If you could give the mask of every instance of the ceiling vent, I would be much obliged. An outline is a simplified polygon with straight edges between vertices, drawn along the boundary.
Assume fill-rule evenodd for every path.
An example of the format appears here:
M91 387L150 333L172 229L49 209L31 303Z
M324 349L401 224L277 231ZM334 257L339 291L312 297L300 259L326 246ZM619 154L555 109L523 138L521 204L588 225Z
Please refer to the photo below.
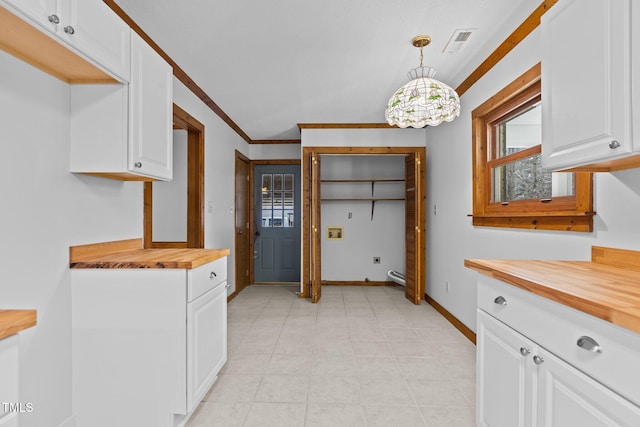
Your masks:
M475 27L470 29L456 29L450 38L447 44L442 51L445 53L455 53L461 51L464 47L470 38L473 32L477 30Z

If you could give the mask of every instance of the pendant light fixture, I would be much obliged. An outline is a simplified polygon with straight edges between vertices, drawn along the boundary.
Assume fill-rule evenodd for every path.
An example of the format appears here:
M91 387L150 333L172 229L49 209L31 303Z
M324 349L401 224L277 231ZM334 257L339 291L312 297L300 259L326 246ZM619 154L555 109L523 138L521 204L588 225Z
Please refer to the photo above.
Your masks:
M435 68L423 65L423 48L432 41L429 35L418 35L412 39L412 44L420 49L420 66L408 71L409 82L396 91L390 99L385 112L385 116L389 124L404 128L408 127L421 128L427 125L436 126L445 121L450 122L460 115L460 102L457 93L448 85L433 78L436 72Z

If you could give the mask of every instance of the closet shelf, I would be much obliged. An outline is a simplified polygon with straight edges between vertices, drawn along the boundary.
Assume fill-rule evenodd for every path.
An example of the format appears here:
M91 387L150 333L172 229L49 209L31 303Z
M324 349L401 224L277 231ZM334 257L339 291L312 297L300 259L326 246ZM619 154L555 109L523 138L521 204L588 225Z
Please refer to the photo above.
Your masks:
M363 183L384 182L404 182L404 179L329 179L327 180L321 180L322 183Z

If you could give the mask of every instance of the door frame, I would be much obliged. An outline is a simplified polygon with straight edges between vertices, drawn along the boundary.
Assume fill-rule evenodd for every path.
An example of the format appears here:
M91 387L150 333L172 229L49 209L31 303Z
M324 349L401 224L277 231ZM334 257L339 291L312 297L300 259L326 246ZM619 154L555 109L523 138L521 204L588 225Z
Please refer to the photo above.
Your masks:
M204 135L204 125L177 105L173 104L173 130L187 130L187 242L153 242L153 230L152 226L153 212L153 182L144 182L144 248L204 248L204 148L205 144Z
M254 237L256 232L255 227L255 218L254 205L255 201L253 189L255 181L254 167L257 165L301 165L301 159L274 159L272 160L250 160L249 171L250 175L249 184L247 191L249 192L249 213L250 211L249 220L249 252L247 255L249 258L249 266L250 274L249 283L254 284L254 264L253 256L255 248L255 241ZM304 212L301 205L301 216L304 217Z
M238 174L238 169L236 166L234 173L235 177L234 181L235 215L237 215L238 209L238 199L241 198L244 200L247 221L249 225L245 229L245 233L242 237L235 229L235 234L234 245L235 249L234 256L236 260L235 275L235 285L234 294L238 293L253 282L251 274L252 266L252 242L253 242L251 230L253 208L250 201L252 192L251 181L251 173L252 169L251 160L237 150L235 152L235 160L234 164L237 166L238 161L246 163L247 175L245 189L244 193L240 193L237 186ZM238 267L241 265L240 260L245 260L249 274L248 274ZM247 239L247 243L244 247L246 252L240 250L241 246L239 242L241 239ZM236 218L234 218L234 223L236 222Z
M302 237L302 283L300 294L300 298L311 298L311 286L313 282L312 258L314 253L320 253L319 248L313 248L312 241L312 224L309 215L311 207L320 201L314 201L316 194L311 191L312 184L311 179L311 167L312 155L336 154L341 155L404 155L415 154L416 158L420 163L420 185L417 192L418 210L419 243L416 258L421 261L416 263L418 282L417 290L421 300L425 298L426 233L426 147L304 147L302 153L303 208ZM318 245L321 245L321 239L317 239ZM316 278L320 284L322 278Z

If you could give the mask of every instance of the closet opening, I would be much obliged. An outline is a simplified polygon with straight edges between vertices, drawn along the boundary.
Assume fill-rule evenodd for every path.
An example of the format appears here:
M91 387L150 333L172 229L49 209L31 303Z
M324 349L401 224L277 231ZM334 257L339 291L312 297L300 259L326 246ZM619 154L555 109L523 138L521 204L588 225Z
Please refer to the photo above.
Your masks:
M303 274L301 297L311 298L312 302L320 301L323 284L364 285L377 285L392 282L386 273L391 269L405 274L405 297L416 305L424 298L425 280L424 268L426 243L425 228L426 219L425 172L425 147L304 147L303 152Z

